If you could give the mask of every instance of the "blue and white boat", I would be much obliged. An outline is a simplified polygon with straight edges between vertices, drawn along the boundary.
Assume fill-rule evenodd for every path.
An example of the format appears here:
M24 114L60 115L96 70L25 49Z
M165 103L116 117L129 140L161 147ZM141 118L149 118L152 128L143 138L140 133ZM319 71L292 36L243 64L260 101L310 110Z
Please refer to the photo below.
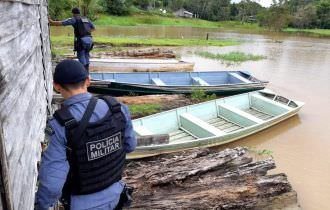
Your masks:
M240 71L210 71L206 72L144 72L122 73L90 73L92 83L89 91L102 94L108 94L116 96L125 95L137 95L160 94L190 94L196 89L204 91L209 94L226 95L248 92L262 89L266 86L268 82L259 80L246 72Z

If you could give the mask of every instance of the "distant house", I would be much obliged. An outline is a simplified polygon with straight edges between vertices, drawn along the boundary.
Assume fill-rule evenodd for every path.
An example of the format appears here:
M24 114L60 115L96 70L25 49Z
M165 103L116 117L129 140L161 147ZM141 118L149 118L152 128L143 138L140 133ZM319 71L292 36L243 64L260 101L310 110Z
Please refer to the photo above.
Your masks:
M176 17L182 17L189 18L193 18L194 15L192 15L194 14L188 11L183 8L182 8L178 10L173 13Z

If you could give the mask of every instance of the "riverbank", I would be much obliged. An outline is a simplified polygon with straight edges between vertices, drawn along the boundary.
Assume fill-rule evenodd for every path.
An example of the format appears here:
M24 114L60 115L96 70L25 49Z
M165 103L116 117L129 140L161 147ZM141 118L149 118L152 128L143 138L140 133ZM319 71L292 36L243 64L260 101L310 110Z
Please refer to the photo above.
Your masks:
M241 42L235 40L227 39L218 40L212 39L208 40L204 39L188 39L184 38L180 39L153 38L147 38L125 37L117 37L101 36L97 36L93 38L95 47L94 52L98 52L109 51L109 47L115 47L114 51L115 50L121 47L138 47L159 46L166 47L189 46L216 46L220 47L237 45ZM53 46L53 52L57 55L64 55L68 53L72 52L73 36L51 36L51 42Z
M330 37L330 29L301 29L292 28L288 28L283 30L283 32L289 33L292 34L306 35L310 36L323 37Z
M260 27L255 23L244 23L237 21L219 21L221 22L209 21L200 19L186 18L171 17L167 16L162 16L154 14L149 14L137 15L139 14L128 16L112 16L101 14L95 22L96 25L103 26L141 26L145 25L162 26L183 26L188 27L211 28L236 29L247 30L265 30L264 28Z
M265 33L269 32L269 29L259 26L258 23L246 23L238 21L218 21L218 22L199 19L181 18L176 17L172 16L162 16L158 14L148 13L143 14L136 14L128 16L113 16L102 14L100 14L95 22L96 25L101 26L143 26L147 25L154 26L176 26L185 27L208 28L217 28L225 30L237 31L240 32ZM287 33L292 34L309 36L326 37L330 37L330 29L305 29L287 28L282 30L282 33Z

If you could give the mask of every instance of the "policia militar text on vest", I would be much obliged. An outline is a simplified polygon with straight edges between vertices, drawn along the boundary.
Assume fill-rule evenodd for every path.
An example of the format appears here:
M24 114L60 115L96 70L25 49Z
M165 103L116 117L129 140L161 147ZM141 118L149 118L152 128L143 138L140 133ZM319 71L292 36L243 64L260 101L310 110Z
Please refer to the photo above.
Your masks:
M67 158L70 166L70 170L65 184L63 188L61 201L66 209L70 209L70 199L71 195L82 195L94 193L100 191L121 180L126 154L123 147L123 140L126 120L121 110L121 104L113 98L104 96L99 98L106 102L109 107L108 113L100 120L93 123L89 123L92 114L97 102L97 98L92 97L82 118L81 121L77 122L66 106L55 112L54 116L65 129L67 141ZM117 209L121 209L122 203L131 199L129 193L132 193L131 189L125 188L121 196Z

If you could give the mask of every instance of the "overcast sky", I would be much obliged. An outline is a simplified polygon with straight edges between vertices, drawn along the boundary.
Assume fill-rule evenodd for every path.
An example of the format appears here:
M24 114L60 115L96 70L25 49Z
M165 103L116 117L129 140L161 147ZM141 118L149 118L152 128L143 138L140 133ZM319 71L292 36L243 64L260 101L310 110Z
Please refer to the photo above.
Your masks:
M272 3L272 0L256 0L254 1L260 4L265 7L269 7ZM232 3L237 3L241 1L242 0L231 0Z

